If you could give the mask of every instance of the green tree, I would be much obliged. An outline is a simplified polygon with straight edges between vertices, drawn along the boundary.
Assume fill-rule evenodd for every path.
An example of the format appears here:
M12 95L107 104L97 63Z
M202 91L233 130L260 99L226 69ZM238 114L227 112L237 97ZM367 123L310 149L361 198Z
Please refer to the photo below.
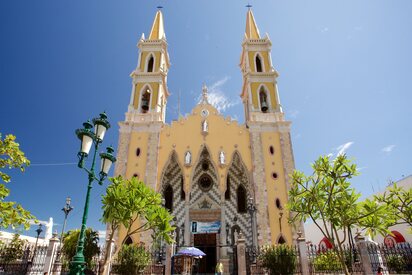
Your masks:
M95 231L91 228L86 228L85 234L84 255L87 267L91 268L92 261L93 257L97 255L100 251L98 244L99 240L99 236L97 231ZM62 250L65 257L68 262L70 262L76 253L76 249L80 232L77 228L76 230L72 230L65 233L64 238Z
M395 183L394 185L381 195L375 196L376 200L386 205L389 211L395 215L395 219L394 224L405 224L409 225L412 234L412 188L407 189L399 187Z
M14 234L12 241L8 244L3 246L2 249L1 258L2 262L6 263L6 264L15 262L17 259L21 259L23 255L24 251L24 249L25 241L21 240L19 234Z
M122 275L133 275L142 274L145 269L150 262L151 258L151 254L146 250L144 246L132 244L130 245L123 245L118 254L115 269L115 273Z
M161 195L134 177L132 179L126 180L119 176L117 177L108 179L112 182L107 188L102 200L103 216L101 220L109 226L108 235L107 239L109 244L113 241L114 234L121 226L125 228L126 232L125 237L120 241L123 245L128 238L145 231L151 232L154 239L155 244L160 238L170 244L173 240L171 235L175 228L171 224L173 217L162 205L162 200ZM104 268L107 268L110 251L110 246L106 245L105 256L103 262ZM138 222L139 226L135 227Z
M19 204L11 201L5 201L6 197L10 195L10 190L6 187L5 183L10 183L11 177L3 171L6 169L18 168L23 172L30 162L19 148L19 144L15 141L16 137L12 135L7 135L3 140L0 132L0 228L5 228L10 227L15 228L23 225L26 230L30 227L30 220L34 219L34 216L32 215Z
M297 170L293 172L288 207L293 215L289 222L305 222L308 218L312 220L326 238L333 244L340 262L344 268L345 274L349 274L348 268L345 262L345 257L343 243L349 239L350 229L356 227L366 231L366 233L373 236L377 233L386 234L388 226L393 221L393 217L389 214L385 205L379 203L375 200L369 200L359 201L360 195L351 186L349 181L352 177L357 175L356 165L347 159L346 155L339 155L332 161L329 156L321 156L312 164L313 174L309 176ZM338 231L344 232L339 236Z

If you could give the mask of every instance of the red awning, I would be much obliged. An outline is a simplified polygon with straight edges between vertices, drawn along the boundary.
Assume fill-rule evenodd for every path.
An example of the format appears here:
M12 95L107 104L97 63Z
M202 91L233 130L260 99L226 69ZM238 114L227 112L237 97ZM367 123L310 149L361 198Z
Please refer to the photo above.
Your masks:
M319 246L320 250L325 250L325 248L327 249L331 249L333 248L333 244L325 237L319 242Z
M405 242L405 239L401 233L397 231L391 231L392 234L391 235L387 235L384 239L384 242L387 246L392 247L397 243L401 243Z

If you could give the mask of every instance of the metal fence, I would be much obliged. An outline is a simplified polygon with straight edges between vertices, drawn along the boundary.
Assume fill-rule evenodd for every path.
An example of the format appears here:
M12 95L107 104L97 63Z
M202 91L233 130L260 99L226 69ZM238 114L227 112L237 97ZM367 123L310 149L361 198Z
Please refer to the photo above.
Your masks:
M40 274L42 275L47 254L48 245L39 245L29 244L23 242L19 243L0 244L0 273L5 275L24 274L34 274L32 275Z
M377 270L378 267L388 268L386 270L392 273L412 274L412 243L401 243L389 245L381 244L368 243L367 248L372 267L373 270Z
M270 258L276 268L280 272L277 274L284 274L286 268L290 273L288 274L302 274L300 259L300 252L297 246L282 245L285 249L275 249L271 250L271 254ZM266 247L261 247L257 249L249 245L246 249L246 270L248 275L251 274L253 275L268 274L267 269L263 265L263 259L265 256ZM289 265L291 262L294 266L292 269Z
M70 256L64 254L64 251L60 251L59 247L58 250L54 258L53 259L52 274L56 274L67 275L69 274L70 261L72 260ZM93 257L89 266L86 266L85 274L99 274L100 268L100 253Z
M355 245L352 246L348 245L342 245L342 252L337 249L325 249L321 247L314 245L308 245L307 250L309 261L309 269L311 274L340 274L344 273L345 267L341 262L339 258L339 253L341 253L343 259L348 270L351 274L363 274L363 267L360 254L359 248Z
M130 271L131 273L126 275L138 274L151 275L163 275L165 271L165 269L164 265L160 264L149 264L145 269L143 273L137 273L139 272L135 271L136 272ZM118 266L117 264L113 264L112 267L110 274L113 275L119 275L122 273L118 272Z

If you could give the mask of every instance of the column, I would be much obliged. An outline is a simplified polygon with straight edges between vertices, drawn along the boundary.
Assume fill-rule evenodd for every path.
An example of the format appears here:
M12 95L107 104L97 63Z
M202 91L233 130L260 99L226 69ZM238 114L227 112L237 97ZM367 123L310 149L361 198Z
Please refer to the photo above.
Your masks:
M247 274L246 265L246 245L244 237L242 233L240 233L238 237L237 244L237 250L238 270L238 275L245 275Z
M299 253L299 257L302 275L308 275L310 274L309 269L309 262L308 257L306 244L305 239L302 235L302 232L298 231L300 232L297 232L298 236L297 241Z

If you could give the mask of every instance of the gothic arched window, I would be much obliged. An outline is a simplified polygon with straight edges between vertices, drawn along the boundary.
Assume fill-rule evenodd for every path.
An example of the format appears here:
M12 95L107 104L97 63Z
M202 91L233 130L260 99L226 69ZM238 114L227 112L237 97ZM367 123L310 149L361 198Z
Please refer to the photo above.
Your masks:
M153 72L154 64L154 59L153 55L151 55L148 61L147 70L147 72Z
M173 189L171 185L169 184L164 191L165 207L167 209L171 212L173 207Z
M247 208L246 206L247 202L246 196L246 192L245 188L241 185L240 184L237 190L237 204L238 212L241 213L245 213Z
M126 245L130 245L133 244L133 241L130 236L128 236L125 242Z
M149 109L150 100L151 94L149 89L145 89L141 97L141 111L142 113L146 113Z
M279 238L277 243L280 244L285 244L286 242L284 238L282 237L284 236L280 236L280 238Z
M230 177L229 175L227 176L226 185L225 198L226 200L230 200Z
M268 109L268 103L267 94L264 88L262 86L259 92L259 99L260 103L261 111L265 113Z
M261 58L259 54L257 54L255 59L256 67L256 72L260 72L264 71L262 69L262 63Z
M180 185L181 191L181 195L180 193L181 200L185 200L185 197L184 184L183 176L181 176L181 183L180 181L181 185L180 183L181 187Z

